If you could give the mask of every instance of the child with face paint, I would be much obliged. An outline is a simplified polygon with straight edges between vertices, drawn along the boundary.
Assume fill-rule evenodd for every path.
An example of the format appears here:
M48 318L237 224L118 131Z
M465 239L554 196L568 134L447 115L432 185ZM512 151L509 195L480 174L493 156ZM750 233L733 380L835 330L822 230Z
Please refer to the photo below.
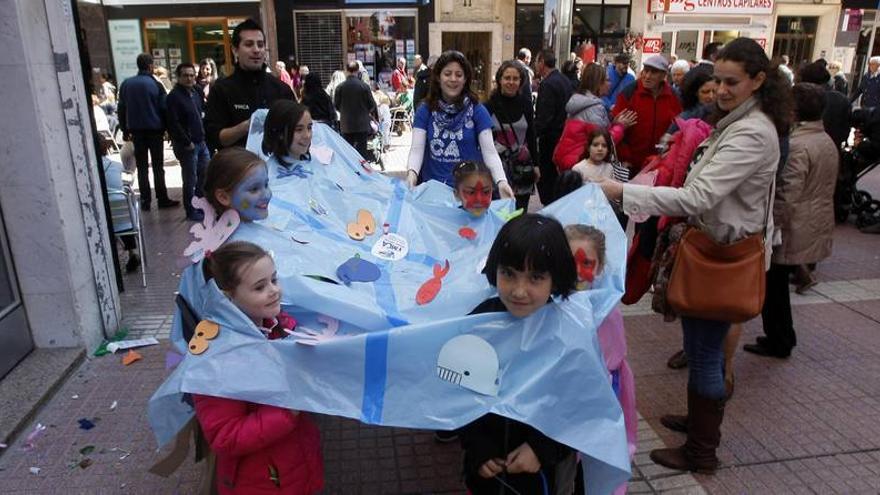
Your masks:
M218 216L228 209L236 209L242 222L250 222L267 218L269 203L272 197L269 181L268 169L266 163L256 155L242 148L233 147L220 150L211 160L206 171L205 196L214 208Z
M270 156L267 163L270 181L289 176L297 176L303 178L313 173L307 165L311 158L309 151L311 146L313 121L309 111L305 106L289 100L278 100L271 105L265 121L262 148L263 153Z
M319 431L308 415L299 411L269 405L226 398L193 394L196 417L215 457L218 493L282 493L311 494L323 489L323 468ZM235 241L224 244L204 260L205 279L212 279L237 308L248 317L269 340L283 338L297 325L294 319L281 310L281 291L272 257L260 247L249 242Z
M598 328L597 333L613 389L623 409L630 458L634 455L636 448L638 424L635 403L634 377L626 359L627 347L622 315L618 307L615 307ZM565 226L565 233L575 260L577 277L577 290L590 290L601 276L606 263L605 252L605 234L594 227L581 224ZM621 494L626 492L626 483L614 491Z
M491 203L493 192L493 185L491 173L488 167L481 162L469 161L464 161L455 166L452 173L454 182L454 197L462 203L462 208L477 218L487 211Z

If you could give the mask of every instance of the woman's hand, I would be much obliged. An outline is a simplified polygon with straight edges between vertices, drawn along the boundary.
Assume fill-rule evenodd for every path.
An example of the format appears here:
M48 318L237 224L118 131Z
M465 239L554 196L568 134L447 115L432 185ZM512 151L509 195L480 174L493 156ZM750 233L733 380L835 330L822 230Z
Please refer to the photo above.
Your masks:
M613 123L617 123L623 125L626 129L636 124L638 120L638 116L636 112L632 110L625 110L613 118Z
M497 185L499 192L499 194L502 199L507 198L514 198L514 193L512 189L506 180L500 180Z
M607 199L612 200L621 200L623 192L623 184L614 180L601 177L596 178L591 178L590 180L600 186Z
M418 180L418 174L412 169L407 169L406 182L410 189L414 188L417 184Z
M480 476L487 479L492 478L503 472L504 468L505 460L498 458L490 459L487 461L479 468L478 473Z
M541 464L536 455L528 443L524 443L509 453L506 460L507 472L512 474L519 473L536 473L541 469Z

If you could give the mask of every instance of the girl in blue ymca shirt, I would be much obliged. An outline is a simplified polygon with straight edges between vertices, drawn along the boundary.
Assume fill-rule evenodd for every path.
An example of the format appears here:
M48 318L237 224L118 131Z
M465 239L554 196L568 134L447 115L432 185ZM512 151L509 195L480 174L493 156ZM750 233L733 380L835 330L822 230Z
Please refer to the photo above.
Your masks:
M462 161L483 161L489 168L502 198L513 197L513 192L507 182L501 161L494 146L491 117L485 107L477 101L476 95L469 89L474 70L462 53L455 51L446 51L439 57L432 70L429 93L423 104L417 109L414 119L412 144L408 161L407 181L410 186L433 179L453 186L452 168Z

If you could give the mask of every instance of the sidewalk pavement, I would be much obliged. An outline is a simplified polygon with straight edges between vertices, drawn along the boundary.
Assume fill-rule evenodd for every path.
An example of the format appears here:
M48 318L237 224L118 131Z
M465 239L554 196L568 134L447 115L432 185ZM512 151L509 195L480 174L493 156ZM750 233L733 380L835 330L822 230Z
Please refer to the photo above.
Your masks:
M665 368L666 358L681 347L681 328L651 313L646 302L624 308L630 359L636 378L638 409L642 416L629 493L738 494L825 493L878 493L880 485L880 375L880 236L862 234L847 225L836 228L834 255L818 267L819 284L805 296L792 295L794 319L799 342L790 359L780 360L739 353L736 360L736 396L728 403L719 453L723 466L715 476L691 476L654 465L647 456L650 449L682 443L685 436L665 430L659 423L660 414L685 410L686 371ZM158 336L161 345L139 349L144 359L125 367L119 355L87 359L38 412L16 441L0 452L0 493L194 493L203 473L190 460L167 480L146 472L159 456L146 420L146 402L167 374L164 364L173 295L179 280L176 258L188 241L189 224L181 210L156 210L146 213L148 288L142 289L138 273L126 275L122 302L130 337ZM368 426L347 419L319 416L326 470L326 493L378 494L462 493L459 446L434 444L430 432ZM759 319L745 325L743 344L762 332ZM179 184L179 168L170 160L165 167L171 188ZM39 423L47 427L28 448L25 438ZM406 146L398 145L396 167L402 170ZM867 184L880 196L880 173ZM96 425L90 430L80 429L79 419L89 419Z

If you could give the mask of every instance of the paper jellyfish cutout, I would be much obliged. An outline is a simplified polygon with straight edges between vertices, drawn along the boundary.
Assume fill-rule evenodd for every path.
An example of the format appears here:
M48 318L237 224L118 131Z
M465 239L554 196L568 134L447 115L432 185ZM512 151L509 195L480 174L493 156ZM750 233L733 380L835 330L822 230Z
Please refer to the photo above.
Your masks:
M499 363L496 351L487 341L479 337L467 334L455 337L446 342L441 349L437 361L437 373L439 378L467 389L487 396L497 396L499 387Z

